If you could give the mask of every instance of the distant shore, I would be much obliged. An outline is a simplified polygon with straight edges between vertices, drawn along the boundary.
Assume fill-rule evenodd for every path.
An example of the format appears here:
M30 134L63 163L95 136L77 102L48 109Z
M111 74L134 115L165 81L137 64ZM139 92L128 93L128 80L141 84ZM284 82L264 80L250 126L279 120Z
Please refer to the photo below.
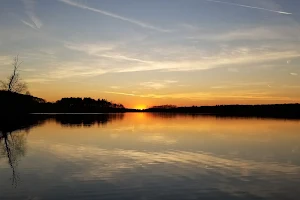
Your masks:
M121 104L112 103L104 99L95 100L90 98L64 98L54 103L47 102L41 98L15 93L4 91L0 91L0 111L2 117L26 114L32 113L47 114L81 114L118 113L133 112L168 113L196 114L221 116L228 117L256 117L277 118L296 119L300 119L300 104L276 104L254 105L227 105L205 106L178 107L174 106L158 106L142 110L136 109L126 108Z

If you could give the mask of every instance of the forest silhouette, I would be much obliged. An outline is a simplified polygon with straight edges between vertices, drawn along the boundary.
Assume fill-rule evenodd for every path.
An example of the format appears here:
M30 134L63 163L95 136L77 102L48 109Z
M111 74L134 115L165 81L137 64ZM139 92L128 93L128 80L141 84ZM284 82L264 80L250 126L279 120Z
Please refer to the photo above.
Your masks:
M1 112L0 116L4 117L8 116L12 117L16 115L22 115L32 113L86 113L113 113L136 112L170 113L184 113L205 114L221 116L261 117L282 118L291 118L300 119L300 104L287 104L253 105L226 105L204 106L179 107L172 105L167 105L155 106L147 109L141 110L126 108L121 104L116 104L104 99L80 98L63 98L55 102L47 102L43 99L29 95L27 95L6 91L0 91L0 108Z

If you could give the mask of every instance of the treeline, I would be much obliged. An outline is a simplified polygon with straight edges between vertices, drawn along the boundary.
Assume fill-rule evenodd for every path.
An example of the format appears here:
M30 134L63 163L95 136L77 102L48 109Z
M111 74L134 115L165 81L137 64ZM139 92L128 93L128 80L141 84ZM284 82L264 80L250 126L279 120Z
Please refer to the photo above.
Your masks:
M111 111L109 112L116 111L120 111L125 110L125 108L122 104L118 104L110 102L104 99L97 99L97 100L90 98L74 98L70 97L72 98L63 98L55 103L54 102L54 106L58 112L69 112L67 113L73 112L81 113L82 112L102 112Z
M118 104L108 101L104 99L97 99L97 100L90 98L63 98L53 103L47 102L43 99L31 96L32 95L25 95L13 92L5 91L0 91L0 106L1 114L14 114L37 113L91 113L124 112L125 108L122 104Z
M80 98L65 98L53 103L47 102L43 99L31 96L32 95L25 95L7 91L0 91L0 116L14 116L14 114L41 113L111 113L134 112L172 113L180 113L203 114L215 115L220 117L225 116L257 117L286 118L293 118L300 119L300 104L283 104L261 105L227 105L205 106L177 107L174 105L169 105L155 106L151 108L140 111L141 110L129 109L125 108L122 104L117 104L104 99Z
M178 107L176 105L172 105L166 104L168 105L164 105L154 106L149 109L174 109Z
M261 117L284 118L300 118L300 104L271 104L269 105L227 105L205 106L179 107L173 106L156 106L145 110L145 112L152 112L175 113L192 113L207 114L221 116L238 116L245 117L249 116L252 117Z
M25 113L29 113L41 107L39 106L46 103L47 102L43 99L31 96L32 95L26 95L8 91L1 91L0 89L0 114L10 114L21 113L19 114Z

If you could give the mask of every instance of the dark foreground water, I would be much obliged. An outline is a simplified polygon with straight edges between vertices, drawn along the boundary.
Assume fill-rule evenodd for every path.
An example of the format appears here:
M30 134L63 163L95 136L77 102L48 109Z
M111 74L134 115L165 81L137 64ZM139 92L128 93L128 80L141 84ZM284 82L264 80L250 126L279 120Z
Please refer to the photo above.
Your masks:
M300 121L246 118L219 118L208 116L164 115L139 113L112 115L58 115L54 117L38 116L11 124L3 123L0 128L0 200L20 199L25 200L68 199L72 200L95 199L138 199L142 200L155 199L265 199L275 200L300 199Z

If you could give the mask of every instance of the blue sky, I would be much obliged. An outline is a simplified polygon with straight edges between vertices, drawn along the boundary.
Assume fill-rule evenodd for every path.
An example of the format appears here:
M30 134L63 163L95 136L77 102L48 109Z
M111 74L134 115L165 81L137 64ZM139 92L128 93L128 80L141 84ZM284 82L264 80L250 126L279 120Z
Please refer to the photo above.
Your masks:
M223 1L207 0L83 0L3 0L0 7L0 79L4 79L10 72L12 57L18 54L22 62L22 77L28 83L30 92L34 95L53 101L65 96L90 96L96 98L104 98L123 103L131 108L140 105L149 106L157 104L170 103L181 105L202 105L226 103L258 103L299 102L300 98L299 62L300 58L300 17L299 12L300 2L296 0L229 0Z

